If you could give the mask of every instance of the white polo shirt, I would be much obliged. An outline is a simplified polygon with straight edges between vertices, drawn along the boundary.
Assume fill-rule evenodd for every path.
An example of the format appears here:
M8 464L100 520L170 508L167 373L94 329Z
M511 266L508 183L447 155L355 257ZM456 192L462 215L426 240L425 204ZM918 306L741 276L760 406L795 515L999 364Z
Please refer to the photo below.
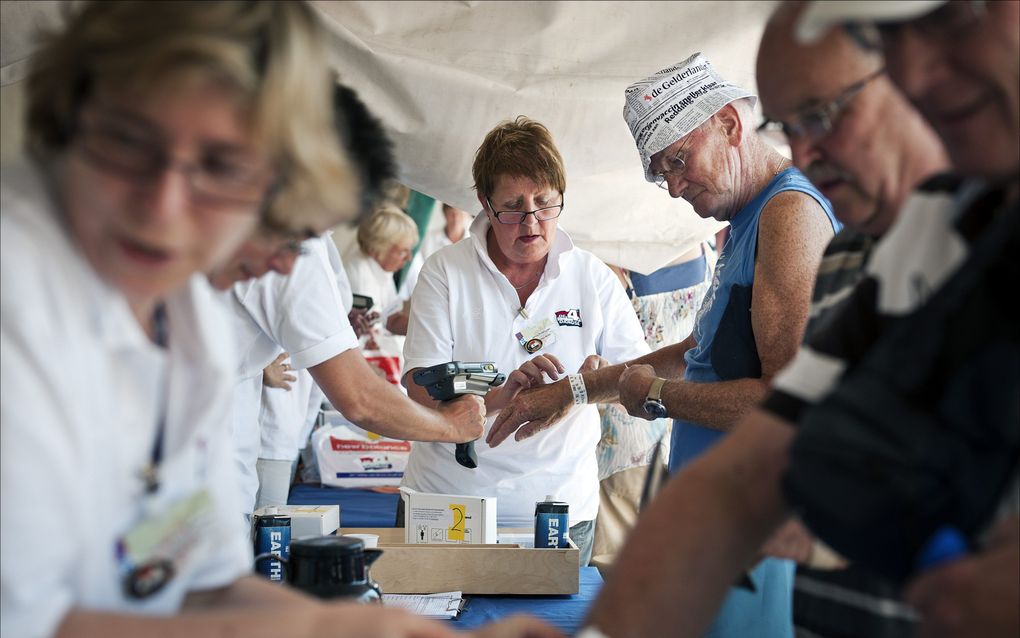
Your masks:
M436 252L424 265L412 299L411 317L404 351L405 371L451 361L495 361L500 371L507 374L538 354L551 353L561 361L569 374L577 370L588 355L599 354L614 364L649 353L638 319L616 276L592 254L574 247L566 233L558 229L541 282L524 307L528 318L523 317L515 289L491 261L485 245L489 224L486 215L478 215L471 227L471 238ZM527 527L533 524L535 503L549 494L569 503L571 524L594 519L598 508L598 473L595 450L601 434L599 416L595 405L575 407L558 425L519 443L511 438L492 449L481 439L475 442L479 468L464 469L454 459L454 444L414 442L403 484L421 491L460 494L496 496L499 526ZM555 342L530 355L514 335L544 318L554 326ZM484 428L487 433L496 415L490 415ZM405 376L405 385L414 382Z
M285 276L272 272L258 279L238 283L226 294L235 316L235 329L241 360L234 396L233 422L235 461L240 479L243 512L252 512L258 488L255 466L261 450L259 419L262 389L262 371L281 351L289 352L292 368L300 370L315 366L349 349L358 347L358 342L347 318L337 283L337 273L344 270L338 253L329 235L304 241L306 253L297 260L291 273Z
M353 293L366 295L372 298L374 303L372 310L380 313L380 322L383 326L387 317L402 308L403 302L399 297L392 273L385 271L373 257L364 253L356 243L351 251L345 256L345 265L351 288Z
M203 277L197 276L167 301L169 344L167 351L153 345L135 320L123 296L99 278L68 237L35 168L20 166L4 169L0 191L0 242L2 317L0 483L0 635L27 638L51 635L70 608L163 615L176 613L188 591L225 586L251 570L251 548L238 506L229 434L229 418L235 356L228 317ZM219 534L208 533L193 549L193 558L162 591L141 602L123 596L115 551L117 538L141 520L145 489L138 473L150 461L162 404L167 406L160 489L147 505L156 512L203 489L211 493Z
M261 438L261 450L258 458L291 461L297 459L309 436L324 395L306 369L291 370L295 378L290 390L262 386L262 403L259 419ZM353 300L350 284L344 268L340 264L336 279L342 305L347 313L351 311Z

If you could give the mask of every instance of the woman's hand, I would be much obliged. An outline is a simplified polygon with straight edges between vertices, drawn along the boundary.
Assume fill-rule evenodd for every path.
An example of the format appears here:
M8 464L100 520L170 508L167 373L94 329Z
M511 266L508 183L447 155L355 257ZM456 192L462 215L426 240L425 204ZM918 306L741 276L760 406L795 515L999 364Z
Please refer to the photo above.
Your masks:
M289 391L291 387L290 383L296 381L296 376L290 373L292 369L290 364L286 362L289 358L289 354L286 351L277 356L263 371L263 384L268 387L283 389Z
M379 319L379 313L361 308L354 308L347 316L356 336L360 337L370 332L373 326Z
M403 311L399 311L389 316L386 321L385 327L391 334L398 335L406 335L409 321L409 314Z
M489 392L486 403L490 412L495 412L506 407L522 390L546 384L545 375L552 381L558 380L558 375L565 373L565 369L561 362L551 353L537 356L523 364L517 369L508 374L506 380L502 386Z
M620 402L627 410L629 415L648 420L654 420L652 416L645 412L644 403L647 398L650 387L657 376L653 367L645 364L628 366L619 377L618 385Z

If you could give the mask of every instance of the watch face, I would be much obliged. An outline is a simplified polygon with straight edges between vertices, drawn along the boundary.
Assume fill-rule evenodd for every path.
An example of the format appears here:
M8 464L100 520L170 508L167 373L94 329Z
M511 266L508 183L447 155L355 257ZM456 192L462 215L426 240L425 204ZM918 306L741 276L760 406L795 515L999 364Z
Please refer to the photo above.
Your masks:
M644 411L649 415L655 418L666 418L668 414L666 409L662 402L650 399L647 399L643 405Z

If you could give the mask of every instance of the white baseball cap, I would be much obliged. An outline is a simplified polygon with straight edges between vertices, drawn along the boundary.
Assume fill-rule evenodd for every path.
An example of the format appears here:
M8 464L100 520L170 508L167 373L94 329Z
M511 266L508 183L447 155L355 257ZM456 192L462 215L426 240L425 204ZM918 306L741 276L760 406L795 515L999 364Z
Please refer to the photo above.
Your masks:
M922 16L945 4L947 0L852 1L840 0L825 1L813 0L800 16L796 28L796 38L803 43L812 43L818 41L834 26L847 23L862 22L899 22L911 20Z

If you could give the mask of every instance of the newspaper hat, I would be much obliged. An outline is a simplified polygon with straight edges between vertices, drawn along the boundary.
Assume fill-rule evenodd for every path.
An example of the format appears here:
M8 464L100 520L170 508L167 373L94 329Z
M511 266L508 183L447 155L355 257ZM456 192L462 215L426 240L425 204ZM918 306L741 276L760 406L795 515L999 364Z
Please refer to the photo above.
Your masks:
M810 3L799 18L796 28L796 38L803 43L812 43L821 39L830 28L839 24L861 22L899 22L911 20L922 16L945 4L946 0L918 0L874 1L862 2L857 0L851 1L835 0L822 2L817 0Z
M655 179L650 170L651 157L689 133L707 120L726 105L736 100L749 97L756 101L756 95L725 80L712 66L699 51L682 62L661 70L649 77L626 88L623 114L635 141L647 181L654 183Z

